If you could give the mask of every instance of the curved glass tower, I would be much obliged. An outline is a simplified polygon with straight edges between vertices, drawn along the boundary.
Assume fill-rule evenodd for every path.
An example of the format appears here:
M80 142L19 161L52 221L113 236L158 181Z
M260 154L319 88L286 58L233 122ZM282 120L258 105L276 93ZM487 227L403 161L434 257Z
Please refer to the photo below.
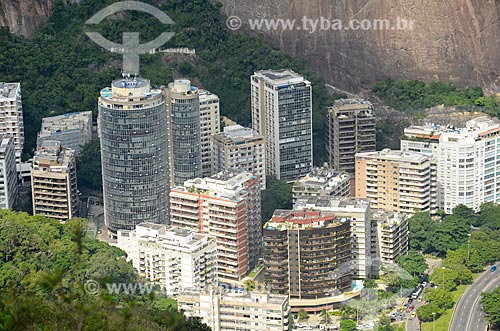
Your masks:
M189 80L177 80L169 84L168 93L168 107L170 119L170 130L171 134L170 141L171 155L170 174L173 186L182 186L186 180L202 177L202 165L201 134L200 119L199 92L197 88L192 86Z
M105 223L109 230L113 233L120 229L134 229L136 224L147 222L167 224L169 187L168 174L168 159L166 109L164 96L161 90L151 90L149 80L141 78L126 78L112 82L111 88L106 88L101 91L99 102L99 124L104 200Z

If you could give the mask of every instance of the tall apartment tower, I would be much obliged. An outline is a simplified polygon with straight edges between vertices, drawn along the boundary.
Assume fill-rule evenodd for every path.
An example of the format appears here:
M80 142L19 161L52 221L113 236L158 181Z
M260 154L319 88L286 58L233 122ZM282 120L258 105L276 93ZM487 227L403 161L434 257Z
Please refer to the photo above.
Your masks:
M435 170L433 176L435 183L433 190L435 194L435 209L442 209L449 215L455 207L462 204L478 212L482 204L486 202L500 203L500 166L498 162L500 158L500 125L495 119L483 116L468 121L464 127L445 126L430 124L422 126L412 126L404 130L404 136L401 141L401 148L408 151L422 153L430 158Z
M332 307L334 303L327 299L339 295L351 289L352 271L344 266L352 261L350 230L350 220L346 217L337 217L333 212L285 210L275 210L272 219L265 224L263 233L264 239L265 278L271 289L275 293L288 295L292 303L297 300L309 300L308 308L320 306L319 311L326 306Z
M200 107L200 98L198 88L191 86L190 80L177 80L169 84L166 94L169 132L170 172L170 180L172 186L182 185L185 181L196 178L200 178L203 174L202 163L201 130Z
M18 185L15 154L14 140L11 136L5 135L0 137L0 208L5 209L12 209L16 203L18 192Z
M112 82L111 88L106 88L101 91L98 104L99 108L99 123L103 184L105 224L114 237L118 229L133 230L137 224L144 222L166 224L168 217L168 194L169 190L168 171L167 125L165 102L162 90L151 89L149 80L141 78L124 78Z
M60 220L66 221L76 216L77 210L77 189L76 166L74 151L68 148L62 147L58 141L45 141L36 150L33 160L31 172L33 215L41 215Z
M417 212L430 211L431 163L429 158L424 155L412 152L394 151L386 148L382 151L356 154L356 198L369 198L371 207L373 210L384 210L411 215Z
M212 145L212 168L216 173L233 168L241 167L251 173L260 177L261 183L261 189L265 190L266 186L265 165L265 142L263 136L248 128L245 128L239 125L225 126L224 131L211 137Z
M261 213L260 203L261 199L260 184L258 177L242 169L231 169L203 179L199 178L185 182L183 186L176 187L170 192L171 225L179 227L186 227L199 232L208 234L216 238L218 254L218 277L220 283L238 284L247 273L256 265L261 254L262 240Z
M220 104L218 96L206 90L200 89L199 92L200 114L201 140L202 166L202 174L204 178L220 171L212 170L211 136L220 133Z
M362 99L341 99L335 101L333 106L327 110L326 119L327 140L326 145L328 161L329 166L334 169L340 171L344 171L352 175L355 175L355 154L359 152L371 152L376 150L376 128L375 117L371 103ZM351 187L355 186L351 184Z
M2 119L0 122L0 129L3 134L7 134L14 137L15 153L17 165L21 163L21 157L24 144L24 127L22 106L21 89L20 83L8 83L0 82L0 118Z
M283 70L267 70L255 72L251 79L251 95L252 125L254 130L264 136L266 144L266 174L287 181L294 181L310 172L312 168L313 158L312 131L312 88L311 83L293 71L285 69Z
M346 198L344 197L319 196L301 199L298 199L294 206L294 210L332 212L338 217L350 219L351 233L351 243L352 263L350 267L353 273L353 278L359 280L369 278L375 268L372 264L371 216L369 200L363 199Z

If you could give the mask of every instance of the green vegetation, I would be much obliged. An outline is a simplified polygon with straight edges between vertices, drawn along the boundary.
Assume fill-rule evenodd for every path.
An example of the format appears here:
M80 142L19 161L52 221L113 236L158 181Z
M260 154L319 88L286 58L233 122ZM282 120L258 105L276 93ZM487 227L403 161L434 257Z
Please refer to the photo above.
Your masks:
M340 331L352 331L356 330L356 326L357 326L355 321L350 319L345 319L340 321Z
M491 330L500 330L500 308L499 310L500 302L500 286L494 290L494 291L482 294L481 303L483 307L483 311L487 314L488 319L491 324Z
M267 187L265 191L262 191L261 208L262 206L262 220L263 224L271 218L273 214L276 209L292 209L292 185L289 184L282 180L278 180L271 177L267 177L266 182Z
M100 149L100 143L98 139L95 139L84 145L81 150L76 160L77 170L77 180L79 188L85 188L93 190L101 190L102 184L102 177Z
M422 274L428 269L428 265L426 262L424 257L415 250L410 250L407 255L402 255L398 257L396 261L400 266L414 277Z
M446 83L439 81L432 82L427 84L422 81L410 80L398 80L389 79L373 84L372 92L381 99L388 105L398 110L414 114L423 109L442 104L446 106L463 106L464 109L476 110L484 112L492 116L500 116L500 108L498 102L494 97L484 96L483 90L479 87L460 89L450 82Z
M109 85L112 80L120 77L121 55L109 53L90 41L84 32L97 31L110 40L121 43L122 31L140 32L141 42L152 40L165 31L175 32L175 36L164 47L187 47L196 49L196 56L149 54L141 56L141 75L150 79L153 85L166 85L175 77L188 77L198 84L219 95L221 99L221 114L247 126L251 123L250 106L250 75L257 70L273 68L290 68L302 74L313 83L313 126L315 138L315 162L320 165L325 159L323 139L324 133L324 117L326 106L333 100L327 95L322 77L310 70L302 60L294 58L268 44L264 38L232 33L225 26L225 18L220 12L220 5L208 0L185 1L181 0L157 1L150 0L146 1L160 8L174 20L175 24L165 26L149 15L137 12L126 12L105 20L95 27L83 24L87 19L116 0L82 0L79 5L64 5L62 1L57 2L47 25L35 34L31 40L10 34L6 29L0 29L0 81L21 81L22 85L26 135L25 158L32 153L42 117L76 111L97 110L97 97L100 89Z
M153 295L112 294L106 290L106 284L137 284L139 280L131 264L126 262L122 251L107 244L88 239L84 236L86 220L74 219L64 224L42 217L0 210L0 330L137 330L159 330L206 331L211 330L197 318L187 318L176 310L175 302L171 300ZM100 290L86 285L91 279L100 285Z
M298 313L298 320L299 322L306 321L308 318L308 312L303 309L300 309Z
M440 311L440 316L436 315L435 324L435 331L442 330L448 330L456 303L460 297L465 291L467 287L466 285L459 285L457 290L451 293L452 297L453 307L444 311ZM424 322L422 325L422 331L434 331L433 324L433 320L431 315L429 322ZM420 314L420 308L418 313ZM432 311L431 314L432 316Z

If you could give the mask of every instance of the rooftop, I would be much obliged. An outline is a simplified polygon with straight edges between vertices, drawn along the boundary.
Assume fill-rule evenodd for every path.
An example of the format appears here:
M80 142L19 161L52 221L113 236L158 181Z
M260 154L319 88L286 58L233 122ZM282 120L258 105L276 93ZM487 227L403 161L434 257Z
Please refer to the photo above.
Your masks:
M53 172L69 172L74 164L74 152L72 149L63 147L61 146L59 141L46 140L39 146L35 152L33 160L32 169L37 170L41 170Z
M243 143L259 139L263 139L263 136L257 133L251 129L244 127L240 125L225 126L223 132L215 135L215 138L222 141L226 143L235 143L233 144Z
M61 115L43 118L41 128L39 135L43 135L49 133L55 134L60 133L64 131L75 130L80 130L85 129L88 125L92 123L92 111L87 111L85 112L79 112L69 113Z
M305 82L304 77L289 69L283 69L275 70L269 69L267 70L263 70L255 72L255 76L261 77L270 83L276 85L294 84L295 83Z
M300 210L314 208L327 208L333 211L338 210L350 209L365 210L369 209L369 199L363 199L343 197L318 196L316 197L302 198L298 199L294 206L295 209Z
M0 82L0 100L3 99L16 99L18 92L19 94L20 88L20 83L10 83Z
M157 242L155 243L179 247L183 247L187 249L194 250L202 246L207 242L208 238L206 235L196 233L186 228L180 228L168 226L164 224L157 224L148 222L144 222L137 225L135 230L120 230L121 235L124 237L129 237L134 234L138 239L150 242Z
M371 152L357 153L355 158L364 158L379 159L396 161L403 162L415 162L422 163L428 161L429 159L428 157L420 153L407 151L385 149L381 151Z
M161 94L161 90L155 90L150 88L150 82L148 79L137 77L124 77L124 78L112 81L111 88L107 87L101 90L100 96L105 99L115 101L130 101L129 98L140 98L140 101L146 100Z
M334 187L338 185L343 182L348 181L350 177L349 174L326 167L315 167L311 172L297 181L295 185L299 186L302 185L310 187L315 187L313 186L321 187L330 186Z
M274 230L283 231L289 229L302 229L300 230L316 228L316 229L323 228L327 228L339 226L340 224L348 221L348 218L337 218L333 212L298 210L275 210L275 211L270 221L265 224L264 229L269 230Z
M8 136L4 136L0 135L0 155L3 157L5 157L5 154L7 150L7 148L11 139L13 139Z
M380 226L387 225L391 226L399 224L403 221L407 219L407 216L403 214L399 214L392 211L388 211L380 210L372 214L372 219L377 222Z
M364 99L358 98L352 98L348 99L343 99L335 100L333 105L330 109L342 111L343 110L371 110L372 108L372 103ZM371 115L371 111L367 113Z

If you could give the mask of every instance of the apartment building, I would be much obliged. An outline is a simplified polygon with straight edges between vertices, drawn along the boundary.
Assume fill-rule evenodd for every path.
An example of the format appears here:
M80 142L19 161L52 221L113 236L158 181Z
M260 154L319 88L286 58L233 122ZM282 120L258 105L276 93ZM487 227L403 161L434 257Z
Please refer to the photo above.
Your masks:
M261 183L261 189L265 190L266 186L265 163L265 144L263 136L248 128L243 127L240 125L225 126L222 133L216 134L211 137L212 143L212 169L216 173L233 168L240 167L255 175L259 176Z
M98 100L99 114L99 126L101 150L105 223L111 236L115 237L117 230L122 229L133 230L138 223L148 222L166 225L168 218L169 166L167 136L167 116L163 91L156 89L151 89L149 80L142 78L134 78L130 77L113 81L110 88L104 88L101 92Z
M18 193L18 178L16 168L15 149L14 138L8 135L0 136L0 208L5 209L12 209L17 201Z
M220 104L218 96L204 89L199 89L199 96L200 118L201 142L202 166L202 176L207 177L220 171L212 170L212 160L211 141L210 137L219 133L220 131Z
M187 317L200 317L203 323L207 325L214 331L232 331L236 330L259 331L285 331L290 330L289 325L290 308L287 296L274 294L262 293L256 291L250 292L231 292L227 291L222 293L218 292L207 293L202 291L191 290L182 292L177 298L178 303L178 308L183 310Z
M376 118L374 113L372 104L364 99L354 98L356 99L342 99L334 101L334 105L327 110L326 119L326 146L329 167L339 171L344 171L352 175L355 175L355 154L361 152L371 152L376 150Z
M10 83L0 82L0 134L13 136L14 140L16 163L20 165L24 142L24 126L22 106L21 86L20 83Z
M298 199L294 206L294 210L329 212L334 213L336 217L350 219L351 251L353 261L349 265L353 275L353 279L360 280L371 277L372 271L372 258L371 254L372 250L371 243L371 215L369 201L365 199L359 199L340 197L321 196L317 197Z
M403 214L398 214L393 212L379 211L373 214L373 220L376 224L377 235L376 238L377 245L376 246L377 255L382 263L396 263L397 256L406 255L409 248L409 230L408 217Z
M251 77L251 94L252 128L265 138L266 152L266 174L287 181L295 181L311 171L313 159L312 130L312 88L311 83L298 74L288 69L281 70L265 70L256 72Z
M211 235L216 238L218 254L218 278L220 283L238 284L249 271L256 265L261 254L262 240L261 213L261 201L260 182L258 177L242 169L232 169L204 178L199 178L186 181L183 186L178 186L173 189L170 194L171 224L177 227L186 227L198 232Z
M215 240L203 234L195 233L188 229L176 228L164 225L145 222L137 225L135 230L118 230L116 246L123 250L127 253L128 259L132 261L134 267L141 276L160 286L169 295L176 295L188 288L197 288L203 290L210 290L213 286L217 286L217 254Z
M404 136L401 141L402 150L421 153L427 155L431 159L435 172L435 209L442 209L449 214L456 206L463 204L478 212L482 204L486 202L500 202L500 126L496 120L488 117L480 117L467 122L463 128L430 124L422 126L412 126L404 130Z
M203 173L202 168L201 124L200 109L200 98L198 88L192 86L189 80L180 79L170 83L166 91L169 142L170 176L171 186L183 185L186 180L202 177Z
M45 141L50 140L59 141L63 147L71 148L75 151L75 155L78 155L82 146L92 140L92 111L87 111L85 112L78 112L65 114L57 116L47 117L42 119L41 129L38 134L37 139L37 145L40 146Z
M352 261L350 229L350 219L346 217L338 217L332 212L303 210L276 210L271 219L265 224L263 233L264 243L265 280L273 292L288 295L290 299L309 299L311 307L325 307L325 298L331 297L351 289L352 273L351 269L345 267Z
M319 196L350 196L350 177L348 173L334 170L327 167L315 167L311 172L294 183L292 190L292 198L294 205L298 199Z
M382 151L356 154L356 197L369 199L371 208L375 210L385 210L412 215L418 212L429 211L430 207L431 169L431 163L428 157L422 154L411 152L407 152L385 149Z
M57 219L61 221L66 221L76 216L77 210L77 187L76 168L74 151L68 148L62 147L58 141L45 141L37 149L34 156L31 171L32 199L34 215L41 215Z

